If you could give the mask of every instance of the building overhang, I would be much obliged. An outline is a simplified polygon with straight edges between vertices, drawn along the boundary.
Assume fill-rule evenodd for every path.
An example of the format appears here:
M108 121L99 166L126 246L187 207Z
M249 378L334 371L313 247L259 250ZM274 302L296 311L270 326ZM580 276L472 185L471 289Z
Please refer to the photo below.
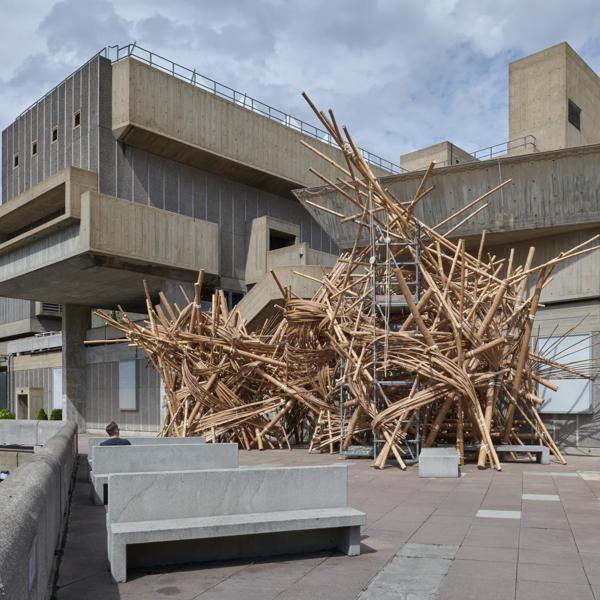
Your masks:
M194 281L199 270L205 270L207 283L217 283L219 271L219 230L216 224L101 194L94 190L91 180L95 174L70 168L54 179L54 187L49 187L48 180L28 191L26 198L17 197L0 208L0 232L9 236L17 212L21 217L22 231L0 243L0 296L65 304L71 303L99 307L138 305L143 302L143 283L145 279L152 293L157 293L167 280ZM57 206L63 205L65 218L57 223L51 212L48 221L40 221L36 208L49 193ZM89 185L84 188L79 183L83 176Z
M279 122L244 104L235 103L212 92L181 80L168 73L131 58L127 58L112 64L112 132L117 140L167 158L281 195L289 195L291 190L321 183L320 179L308 170L321 160L301 144L302 139L326 156L345 165L344 155L338 148ZM321 172L333 181L338 174L337 170L328 163L321 166ZM373 165L376 175L384 175L389 172Z

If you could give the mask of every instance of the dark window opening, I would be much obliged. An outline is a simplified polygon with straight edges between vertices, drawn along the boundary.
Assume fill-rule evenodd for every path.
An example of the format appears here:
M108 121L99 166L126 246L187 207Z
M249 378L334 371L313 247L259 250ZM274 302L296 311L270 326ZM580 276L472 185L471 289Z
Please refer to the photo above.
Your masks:
M52 142L53 142L57 141L58 137L58 129L57 127L53 127L52 130L51 138Z
M276 250L278 249L295 245L296 241L296 236L291 234L270 229L269 232L269 251Z
M81 122L81 115L80 111L76 111L78 112L74 113L74 128L80 126Z
M14 167L18 167L19 165L19 155L17 154L14 155L13 165Z
M581 108L576 105L573 101L569 99L568 102L568 121L575 127L579 130L581 130Z
M37 141L33 141L32 144L31 150L32 156L38 155L37 154Z

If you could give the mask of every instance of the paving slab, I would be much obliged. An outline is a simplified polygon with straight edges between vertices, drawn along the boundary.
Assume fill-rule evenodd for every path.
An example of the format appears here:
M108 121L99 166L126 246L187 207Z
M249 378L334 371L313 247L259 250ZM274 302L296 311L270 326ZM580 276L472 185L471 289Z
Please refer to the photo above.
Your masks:
M367 526L362 529L361 556L349 557L333 552L260 559L182 565L165 569L134 570L128 583L117 585L110 579L107 557L104 507L93 506L88 497L86 461L81 460L69 523L69 532L60 571L55 600L147 600L171 598L178 600L222 599L301 600L348 600L362 598L405 600L467 600L588 599L600 591L600 482L584 478L577 473L600 473L600 458L570 456L568 467L512 463L503 465L503 472L479 471L474 464L466 464L459 479L420 480L415 466L403 472L391 467L374 472L370 461L346 460L349 470L348 485L349 505L367 513ZM338 464L338 455L310 455L304 450L239 452L241 466L272 466ZM479 511L521 512L521 519L477 517ZM561 501L533 499L528 496L559 496ZM80 435L81 448L86 448L85 437Z
M482 509L477 512L476 516L479 518L500 519L521 519L521 511L501 510L490 510Z
M560 496L553 494L543 494L524 493L522 496L522 500L531 501L549 501L560 502Z

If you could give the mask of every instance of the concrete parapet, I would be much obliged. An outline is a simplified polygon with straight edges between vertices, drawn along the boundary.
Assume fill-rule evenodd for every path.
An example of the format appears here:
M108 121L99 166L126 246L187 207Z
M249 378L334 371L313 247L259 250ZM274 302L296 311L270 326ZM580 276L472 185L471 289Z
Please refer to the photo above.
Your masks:
M42 446L60 430L64 424L62 421L13 420L0 420L0 445L15 445L35 447L36 446Z
M0 484L0 585L0 600L45 600L50 597L56 549L59 545L67 513L69 493L77 455L77 428L75 423L61 423L61 427L33 457L29 463L21 467Z

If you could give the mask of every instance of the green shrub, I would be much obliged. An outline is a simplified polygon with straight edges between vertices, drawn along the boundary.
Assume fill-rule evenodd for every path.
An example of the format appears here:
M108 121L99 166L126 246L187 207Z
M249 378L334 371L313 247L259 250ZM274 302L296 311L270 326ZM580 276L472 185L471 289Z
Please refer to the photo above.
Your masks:
M62 409L58 408L52 410L50 416L50 420L57 421L61 421L62 419Z
M48 420L48 417L46 412L43 407L39 409L36 419L39 420Z
M7 409L0 409L0 419L15 419L15 414L11 412Z

